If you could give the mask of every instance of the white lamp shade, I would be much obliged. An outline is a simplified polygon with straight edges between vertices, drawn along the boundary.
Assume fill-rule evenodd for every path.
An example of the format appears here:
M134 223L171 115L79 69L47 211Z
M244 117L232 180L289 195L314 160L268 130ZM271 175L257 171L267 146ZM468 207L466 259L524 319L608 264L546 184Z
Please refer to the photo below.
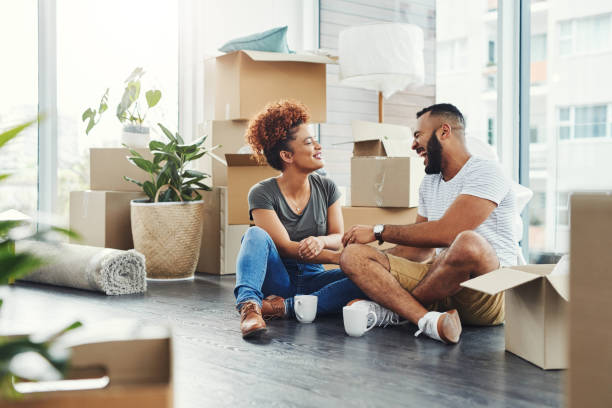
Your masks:
M385 98L410 86L416 86L424 84L424 39L423 30L416 25L397 23L380 23L347 28L339 33L339 48L340 80L342 84L383 92Z

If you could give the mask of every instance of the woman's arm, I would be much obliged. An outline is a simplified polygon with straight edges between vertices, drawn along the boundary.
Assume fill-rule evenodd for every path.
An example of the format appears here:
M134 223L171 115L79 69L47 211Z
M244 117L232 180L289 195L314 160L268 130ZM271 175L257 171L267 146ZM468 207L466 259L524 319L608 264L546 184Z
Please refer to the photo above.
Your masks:
M299 252L299 247L300 243L291 241L289 235L274 210L262 209L253 209L252 214L255 225L265 230L270 236L274 242L280 255L283 257L296 259L311 263L328 263L339 264L339 252L331 251L327 249L323 249L317 256L309 259L304 259Z
M343 216L342 216L340 200L338 200L328 208L328 217L327 221L328 229L328 235L319 237L323 240L325 249L339 250L342 246L342 235L344 231Z

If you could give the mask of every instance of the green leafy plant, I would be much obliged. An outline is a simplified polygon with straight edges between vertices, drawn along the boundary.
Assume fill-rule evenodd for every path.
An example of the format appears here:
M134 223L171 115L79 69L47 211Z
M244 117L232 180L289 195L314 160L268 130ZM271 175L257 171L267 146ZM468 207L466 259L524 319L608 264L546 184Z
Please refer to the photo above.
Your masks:
M141 182L125 176L124 179L140 186L149 198L149 202L154 202L159 189L159 197L158 201L163 202L200 200L201 196L196 190L212 190L209 186L203 183L209 174L187 168L188 164L200 158L210 151L202 147L207 135L190 144L186 144L178 132L174 134L161 124L157 124L170 142L152 141L148 145L153 157L152 161L145 158L138 152L124 145L133 156L127 158L132 164L149 173L151 180Z
M19 373L19 367L12 367L11 364L18 355L28 352L33 352L38 354L52 366L60 375L64 376L69 364L69 355L65 353L58 353L52 349L56 339L66 332L80 326L81 322L75 322L54 335L43 341L34 341L28 336L0 336L0 398L17 398L21 395L14 389L14 383L18 380L38 380L42 378L36 372ZM73 232L62 228L41 226L37 232L19 235L15 233L23 225L23 221L7 220L0 220L0 285L6 285L24 276L43 265L46 261L28 252L15 253L15 244L19 239L41 240L48 241L52 239L53 233L58 233L70 236L77 237ZM29 126L38 121L34 120L0 133L0 148ZM10 176L9 174L0 174L0 181ZM0 299L0 308L3 303ZM45 367L39 371L43 372Z
M116 116L122 124L141 127L145 119L149 109L157 105L162 96L161 90L152 89L145 92L145 101L141 101L141 79L145 72L142 67L137 67L124 82L125 86L123 94L119 103L116 109ZM101 99L99 106L97 110L89 108L82 113L82 122L88 121L86 132L87 135L99 121L103 112L107 111L109 89L107 89ZM142 109L146 104L146 110Z

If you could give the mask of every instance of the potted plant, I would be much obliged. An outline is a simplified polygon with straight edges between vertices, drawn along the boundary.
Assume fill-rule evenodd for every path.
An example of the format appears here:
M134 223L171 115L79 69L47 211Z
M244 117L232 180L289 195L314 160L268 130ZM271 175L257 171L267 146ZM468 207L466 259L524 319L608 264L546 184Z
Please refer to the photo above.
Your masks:
M202 235L203 209L203 202L197 190L210 190L210 187L202 182L210 175L187 168L190 162L198 159L208 152L203 146L206 136L190 144L186 144L178 133L173 134L161 124L157 124L170 142L152 141L148 144L154 160L147 160L135 150L130 149L131 156L127 158L131 163L149 173L150 180L140 182L124 176L124 179L139 185L149 199L131 200L131 222L134 245L136 250L144 254L146 259L147 279L178 279L193 278L198 261Z
M141 97L141 79L145 72L141 67L137 67L125 81L125 89L116 110L116 116L123 125L123 130L121 139L121 143L134 148L147 147L149 140L149 128L143 125L149 109L157 105L162 95L160 90L151 89L145 92L145 102ZM83 112L82 117L83 122L87 121L86 134L88 134L99 121L102 114L108 109L108 99L109 89L107 89L100 101L98 109L89 108Z

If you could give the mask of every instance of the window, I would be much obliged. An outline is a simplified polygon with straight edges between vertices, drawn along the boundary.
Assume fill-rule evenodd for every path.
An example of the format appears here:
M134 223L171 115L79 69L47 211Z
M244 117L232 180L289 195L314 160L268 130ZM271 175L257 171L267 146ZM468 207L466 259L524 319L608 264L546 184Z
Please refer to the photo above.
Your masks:
M495 46L495 41L489 40L488 43L488 56L487 65L491 66L495 65L496 61Z
M487 121L487 141L489 145L494 145L495 143L494 123L494 119L492 118L488 118Z
M612 44L611 35L611 25L612 13L605 14L570 20L563 21L559 23L559 52L561 56L584 53L597 52L609 50Z
M565 253L569 251L569 197L573 192L612 191L612 161L612 102L609 90L612 89L612 78L607 74L612 63L612 2L601 0L583 0L580 4L580 10L599 10L599 14L574 19L576 5L556 0L549 0L546 7L531 8L531 38L530 51L531 83L528 91L530 115L528 182L534 196L529 205L529 259L534 262L549 253ZM533 83L534 65L545 64L550 86L538 86ZM546 51L546 44L554 44L559 51L551 53ZM581 57L569 59L564 57L575 55Z
M606 126L607 106L603 106L579 107L575 108L575 131L574 138L585 138L606 137Z
M37 0L22 0L17 2L9 1L0 2L0 48L2 52L0 83L0 132L36 118L38 110L38 75ZM0 212L9 209L15 209L34 217L37 207L38 195L37 180L38 138L37 127L32 125L0 149L0 174L12 174L0 183Z
M559 127L558 132L560 141L562 140L610 137L608 122L608 113L612 108L607 105L593 105L595 106L563 107L558 109L559 115Z
M531 45L530 43L531 51L531 63L538 62L546 60L546 54L547 50L546 45L547 38L546 34L540 34L531 36Z
M89 189L89 171L88 160L90 147L119 147L122 127L114 113L123 92L124 81L136 67L142 67L145 73L142 79L142 91L153 88L161 90L162 97L158 105L149 111L144 124L151 128L151 138L162 138L155 124L159 122L172 130L178 130L178 7L175 1L169 0L156 1L138 0L129 1L64 0L57 2L57 78L58 122L58 193L56 206L58 214L68 220L69 192ZM87 107L96 107L106 88L110 88L107 112L102 117L99 124L86 136L81 116ZM122 29L109 29L109 21L114 26Z

